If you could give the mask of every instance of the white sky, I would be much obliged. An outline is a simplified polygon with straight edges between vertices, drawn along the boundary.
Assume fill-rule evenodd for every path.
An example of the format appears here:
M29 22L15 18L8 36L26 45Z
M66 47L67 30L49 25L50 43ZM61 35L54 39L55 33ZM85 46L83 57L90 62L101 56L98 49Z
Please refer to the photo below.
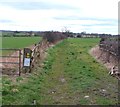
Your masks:
M65 26L69 30L73 32L80 32L85 31L88 33L101 33L118 34L118 1L120 0L25 0L0 0L0 30L16 30L41 31L48 30L61 31Z

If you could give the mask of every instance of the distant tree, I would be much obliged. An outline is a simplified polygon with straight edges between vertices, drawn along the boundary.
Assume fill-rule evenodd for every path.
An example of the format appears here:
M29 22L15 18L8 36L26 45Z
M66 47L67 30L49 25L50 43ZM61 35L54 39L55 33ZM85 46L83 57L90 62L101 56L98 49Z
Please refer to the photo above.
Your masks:
M78 34L77 37L80 38L82 37L81 34Z

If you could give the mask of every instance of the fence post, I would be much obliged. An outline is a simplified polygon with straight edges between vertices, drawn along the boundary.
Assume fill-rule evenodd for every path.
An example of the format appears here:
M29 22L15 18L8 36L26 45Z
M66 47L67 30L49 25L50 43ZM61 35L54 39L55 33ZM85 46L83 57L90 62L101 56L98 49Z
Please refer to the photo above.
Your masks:
M19 77L21 74L21 50L19 50Z

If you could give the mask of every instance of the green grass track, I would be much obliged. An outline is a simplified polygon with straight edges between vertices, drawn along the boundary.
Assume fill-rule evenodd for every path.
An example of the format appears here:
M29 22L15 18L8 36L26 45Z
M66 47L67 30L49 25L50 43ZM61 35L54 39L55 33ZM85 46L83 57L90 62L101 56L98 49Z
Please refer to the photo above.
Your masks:
M53 47L48 50L48 55L45 61L44 62L44 66L42 69L39 67L39 63L37 63L38 65L37 69L33 71L33 73L28 77L28 81L20 83L25 79L23 77L19 77L16 79L17 83L15 84L11 82L8 78L3 77L3 104L15 105L31 105L35 100L37 105L74 105L78 104L79 105L114 105L118 103L117 95L117 91L118 81L113 77L109 75L107 70L104 66L100 64L89 54L89 50L93 47L98 44L99 40L100 39L92 38L85 38L79 39L73 38L75 39L67 39L65 40Z

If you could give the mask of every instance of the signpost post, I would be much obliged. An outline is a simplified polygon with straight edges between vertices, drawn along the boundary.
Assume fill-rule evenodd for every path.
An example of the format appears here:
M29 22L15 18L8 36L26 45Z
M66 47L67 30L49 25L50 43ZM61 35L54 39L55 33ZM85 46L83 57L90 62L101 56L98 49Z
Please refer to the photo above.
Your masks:
M32 51L32 50L28 48L24 48L23 61L23 66L26 70L29 69L30 70L31 63Z

